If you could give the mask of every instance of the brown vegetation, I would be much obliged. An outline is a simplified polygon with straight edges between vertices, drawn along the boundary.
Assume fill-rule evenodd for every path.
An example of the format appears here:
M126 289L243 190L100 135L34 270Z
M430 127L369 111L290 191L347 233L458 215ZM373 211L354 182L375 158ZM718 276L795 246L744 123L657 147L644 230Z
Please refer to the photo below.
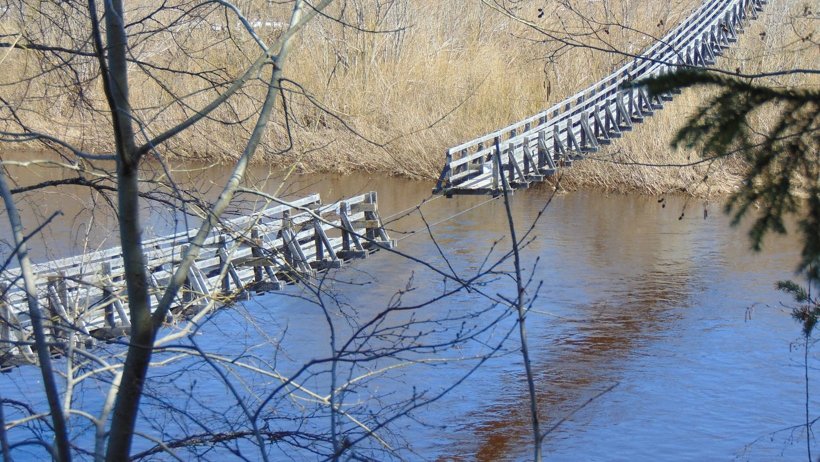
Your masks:
M287 97L293 149L281 152L289 144L286 125L281 114L266 137L264 162L280 167L294 164L303 171L377 171L419 178L437 177L446 148L539 111L597 81L627 59L623 53L637 53L692 12L697 0L666 2L624 0L596 2L515 1L513 14L553 33L551 38L475 0L397 0L388 2L344 2L337 6L348 25L325 19L314 23L298 38L284 88ZM235 19L216 9L201 9L192 17L171 12L132 27L133 54L154 67L135 67L131 80L137 115L156 132L184 118L222 89L209 82L238 73L255 54L236 52L253 47L252 39L240 31ZM690 168L637 167L629 163L682 164L697 159L696 151L673 152L668 146L673 133L703 98L686 92L628 136L568 171L564 184L570 187L593 185L612 190L640 190L652 193L679 191L701 194L730 191L742 166L732 159ZM11 53L0 76L0 93L34 129L46 129L86 149L110 150L109 127L96 112L104 99L92 58L88 58L88 75L66 75L20 50ZM802 0L774 1L734 47L718 62L723 68L750 73L798 67L817 56L817 44L799 35L810 28ZM161 153L168 158L231 159L237 156L238 139L246 138L262 85L252 85L228 105ZM250 2L241 6L263 40L278 35L287 7ZM3 34L24 32L43 41L67 41L36 18L8 14L1 20ZM209 74L163 80L162 66ZM83 46L83 23L78 21L78 30L68 34L73 46ZM771 80L776 85L795 85L799 76ZM165 33L141 35L135 32L170 26ZM149 9L136 7L130 17L148 16ZM787 11L794 21L783 21L781 11Z
M730 156L710 162L696 163L702 160L697 148L673 150L669 145L675 134L711 95L699 88L685 91L626 137L617 141L604 152L593 155L594 162L580 162L569 171L564 184L573 187L594 185L611 191L628 191L637 190L652 194L676 192L701 196L720 195L735 191L746 167L744 161L737 156ZM779 1L769 3L758 19L751 22L737 43L718 59L717 66L724 70L748 75L811 67L818 55L817 37L812 37L812 14L804 1ZM779 87L818 87L820 80L816 75L795 74L756 79L756 83ZM757 114L753 122L761 131L772 123L774 107ZM695 164L682 169L676 166Z

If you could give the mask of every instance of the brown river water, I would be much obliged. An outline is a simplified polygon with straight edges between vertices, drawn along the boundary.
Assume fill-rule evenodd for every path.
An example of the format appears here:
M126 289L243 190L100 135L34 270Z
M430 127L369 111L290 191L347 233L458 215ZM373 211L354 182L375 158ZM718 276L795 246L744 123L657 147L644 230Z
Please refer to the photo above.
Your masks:
M805 417L805 387L799 326L791 319L786 298L772 289L775 281L792 277L800 249L792 236L768 239L762 253L751 253L743 229L731 228L720 203L669 196L660 198L582 191L556 195L539 220L532 225L552 192L548 187L515 192L511 208L520 234L531 227L530 242L522 251L525 276L534 281L529 293L538 293L526 320L543 429L558 425L544 438L545 461L756 460L805 460L805 432L799 426ZM404 460L472 461L525 460L531 457L528 395L516 335L502 340L513 324L508 316L478 340L441 354L451 360L440 366L424 364L371 384L347 399L372 405L375 394L381 402L425 390L432 394L461 383L442 397L391 424L390 431ZM325 202L365 191L378 191L380 212L401 252L468 276L509 249L504 204L484 197L430 198L431 183L360 174L349 176L290 177L281 191L297 195L320 191ZM277 293L262 294L243 304L242 310L224 310L201 330L202 345L223 345L225 355L259 343L260 330L276 338L281 349L280 370L288 371L329 349L324 313L303 299L298 285ZM367 320L393 301L397 292L408 288L401 301L405 306L432 298L443 291L442 277L400 255L380 252L332 273L340 311ZM62 211L34 247L35 260L68 255L83 248L115 246L113 221L101 200L74 186L31 196L20 204L27 222ZM493 305L474 292L462 291L424 308L418 316L434 319L442 313L465 313ZM31 396L25 384L37 379L32 368L21 368L0 377L0 394L6 398ZM221 168L195 169L190 179L180 180L181 189L209 187L213 198L226 174ZM161 234L181 225L178 217L157 208L147 209L146 234ZM485 292L513 296L516 286L504 275L483 279ZM291 448L272 450L273 460L316 460L312 452ZM256 168L250 183L273 193L282 182ZM54 172L15 170L18 184L30 184L51 176ZM431 227L428 234L418 212L395 222L389 217L427 200L419 209ZM479 365L469 359L501 341L499 353ZM810 386L818 379L816 354L809 355ZM820 399L809 397L812 416L820 412ZM312 380L321 388L324 379L318 373ZM211 387L214 399L226 394ZM7 223L0 230L7 237Z

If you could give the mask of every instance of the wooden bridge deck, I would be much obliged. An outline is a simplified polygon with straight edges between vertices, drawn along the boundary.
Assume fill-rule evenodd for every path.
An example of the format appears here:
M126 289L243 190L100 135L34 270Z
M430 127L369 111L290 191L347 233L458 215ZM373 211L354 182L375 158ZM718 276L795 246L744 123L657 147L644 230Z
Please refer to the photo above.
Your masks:
M252 291L279 290L287 283L314 278L319 271L340 267L345 261L365 257L371 252L395 246L383 228L378 212L376 192L372 192L323 206L318 193L268 208L249 215L221 222L204 243L200 256L190 269L185 287L179 292L169 323L213 307L214 302L218 307ZM80 344L91 344L96 340L129 334L129 322L121 247L35 264L37 300L48 316L47 329L56 352L70 340ZM10 269L0 273L0 368L34 361L29 313L20 270ZM156 306L189 240L196 234L195 230L155 238L144 243L152 285L152 303Z
M682 67L703 68L710 66L723 51L736 41L746 22L757 17L767 0L707 0L700 8L641 55L592 86L540 113L494 132L448 149L444 167L433 191L450 197L455 194L498 194L502 185L500 174L507 175L510 188L525 188L554 174L557 168L564 167L620 137L672 100L673 94L649 96L644 88L628 85L644 78L666 74Z
M672 94L649 96L644 88L626 85L644 78L670 72L679 67L708 67L735 41L746 23L760 12L767 0L708 0L683 22L640 56L594 85L540 113L502 129L449 149L446 153L446 162L434 191L449 196L456 194L498 194L503 183L500 175L507 175L511 188L523 188L542 180L564 167L620 137L674 98ZM381 225L375 192L323 206L317 194L221 223L207 239L170 314L179 319L225 304L251 291L278 290L286 283L313 278L317 272L341 266L344 261L366 257L370 252L394 246ZM89 344L99 339L128 334L130 327L120 247L34 265L38 300L48 314L47 329L56 352L68 344ZM19 269L0 272L0 367L34 361L28 308ZM195 230L153 239L144 243L152 285L152 301L156 304Z

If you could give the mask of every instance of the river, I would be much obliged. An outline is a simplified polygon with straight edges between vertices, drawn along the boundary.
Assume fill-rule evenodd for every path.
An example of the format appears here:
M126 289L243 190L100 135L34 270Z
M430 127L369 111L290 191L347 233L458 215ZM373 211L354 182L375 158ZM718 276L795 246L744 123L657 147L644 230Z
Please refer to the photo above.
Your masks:
M556 195L541 217L533 224L552 192L544 187L515 192L511 209L520 235L533 226L522 254L525 275L533 281L527 293L537 296L526 319L543 429L559 424L543 440L546 461L604 461L793 460L805 457L805 436L802 428L806 402L800 331L773 282L792 277L800 249L792 236L767 239L763 252L752 254L743 230L731 227L719 204L672 196L657 198L582 191ZM380 367L402 364L396 371L386 372L349 390L344 404L362 415L430 398L460 382L440 398L388 424L385 439L407 460L469 461L524 460L531 456L528 396L512 315L477 292L463 290L410 313L391 313L385 325L411 324L413 332L376 332L366 342L375 351L393 341L410 343L414 335L423 346L377 362ZM327 316L307 291L296 285L282 291L263 294L215 315L199 332L195 342L213 352L267 359L278 371L291 372L330 351ZM434 198L420 207L431 228L433 240L417 213L387 225L401 252L466 277L477 273L509 249L504 202L481 197ZM427 267L398 254L380 252L329 274L327 308L340 343L364 322L391 306L407 306L433 299L455 285ZM381 217L389 217L430 197L431 184L362 174L347 177L319 176L289 178L286 191L319 192L326 201L364 191L378 190ZM113 221L102 214L91 227L77 203L90 200L79 190L55 196L73 200L37 200L23 207L29 217L62 210L35 256L58 256L78 250L77 236L88 235L88 245L100 246ZM156 371L154 377L175 376L151 390L179 401L192 394L210 417L232 410L229 394L204 367L191 372L173 368ZM0 377L0 394L5 398L37 400L29 385L38 380L35 368L22 367ZM515 283L502 274L483 276L479 290L494 297L515 295ZM271 451L275 460L314 460L313 446L280 445ZM276 382L237 372L236 379L255 397ZM302 406L291 396L275 399L270 425ZM145 409L144 429L174 425L153 403ZM182 183L189 189L224 178L225 171L209 169ZM306 374L304 383L320 389L328 387L327 367ZM154 212L145 226L161 234L175 222ZM474 336L448 349L430 346L456 337L458 328ZM376 368L367 364L340 368L345 379ZM811 384L818 379L816 354L809 357ZM820 408L820 399L811 395L809 404L813 417ZM91 386L82 401L98 406ZM275 192L280 182L272 178L263 189ZM348 420L338 425L353 432L355 426ZM478 359L496 346L499 350L490 358ZM378 459L387 456L374 449L366 453ZM262 185L266 172L251 183Z

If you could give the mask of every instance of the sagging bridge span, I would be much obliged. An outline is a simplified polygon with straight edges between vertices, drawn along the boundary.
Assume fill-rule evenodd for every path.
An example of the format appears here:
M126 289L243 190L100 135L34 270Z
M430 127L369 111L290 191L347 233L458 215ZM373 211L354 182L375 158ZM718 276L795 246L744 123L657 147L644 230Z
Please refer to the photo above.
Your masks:
M554 174L557 168L566 166L622 136L673 99L673 94L650 95L639 83L643 79L671 73L681 68L705 68L713 65L718 57L737 40L749 20L757 17L767 0L709 0L646 51L595 84L541 112L504 128L448 149L443 170L433 192L451 196L457 194L498 194L505 183L501 177L506 175L508 188L524 188Z
M620 137L672 100L673 94L651 95L634 83L648 77L673 72L680 67L707 68L738 38L749 20L757 17L767 0L708 0L673 30L639 56L594 85L541 112L509 126L448 149L443 170L433 192L447 196L462 194L498 194L504 186L521 189L540 181ZM342 262L396 245L385 232L379 215L375 193L369 193L325 206L316 194L263 209L251 215L224 222L203 245L205 250L189 271L188 279L173 308L173 316L186 317L255 290L277 290L285 283L315 277L317 271L342 266ZM47 333L56 353L68 343L86 345L102 339L127 335L130 327L120 247L35 264L36 300L48 311ZM19 269L7 269L0 273L0 368L35 361L26 292ZM150 240L144 244L155 298L162 292L190 239L196 234L196 229Z

